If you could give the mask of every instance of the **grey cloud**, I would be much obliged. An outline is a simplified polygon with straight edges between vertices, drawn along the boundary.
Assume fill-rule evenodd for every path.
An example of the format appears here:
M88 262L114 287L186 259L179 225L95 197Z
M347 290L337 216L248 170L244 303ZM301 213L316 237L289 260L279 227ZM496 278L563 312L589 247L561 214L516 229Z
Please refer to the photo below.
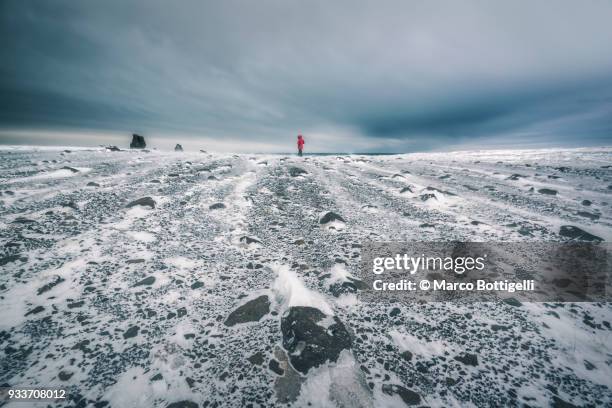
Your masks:
M612 138L611 108L612 90L612 26L612 3L555 1L529 2L375 1L232 1L114 1L96 2L7 0L0 4L0 18L0 128L81 129L124 132L140 131L281 145L299 131L322 135L317 142L323 149L342 150L346 133L370 140L371 149L400 149L404 146L429 149L460 141L480 141L483 145L501 135L530 134L528 142L563 144L580 139L582 143L609 142Z

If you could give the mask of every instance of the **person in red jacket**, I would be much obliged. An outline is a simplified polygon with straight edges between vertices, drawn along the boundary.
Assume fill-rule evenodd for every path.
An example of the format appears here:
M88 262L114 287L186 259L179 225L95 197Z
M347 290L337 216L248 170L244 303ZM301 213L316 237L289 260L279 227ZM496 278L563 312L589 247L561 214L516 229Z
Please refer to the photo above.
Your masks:
M298 135L297 138L298 156L302 156L302 153L304 144L304 140L302 136L303 135Z

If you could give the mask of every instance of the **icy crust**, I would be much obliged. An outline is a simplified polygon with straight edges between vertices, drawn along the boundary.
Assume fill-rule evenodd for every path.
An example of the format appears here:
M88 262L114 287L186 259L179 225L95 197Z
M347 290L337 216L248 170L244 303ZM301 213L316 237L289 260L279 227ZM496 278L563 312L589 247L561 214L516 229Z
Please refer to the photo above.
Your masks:
M366 240L497 240L510 241L591 239L612 239L612 150L600 149L466 152L388 156L295 157L196 153L110 152L103 149L3 148L0 157L0 383L15 386L67 386L71 399L56 406L139 407L270 406L518 406L606 406L612 404L611 304L604 303L371 304L359 301L363 283L356 279L361 243Z

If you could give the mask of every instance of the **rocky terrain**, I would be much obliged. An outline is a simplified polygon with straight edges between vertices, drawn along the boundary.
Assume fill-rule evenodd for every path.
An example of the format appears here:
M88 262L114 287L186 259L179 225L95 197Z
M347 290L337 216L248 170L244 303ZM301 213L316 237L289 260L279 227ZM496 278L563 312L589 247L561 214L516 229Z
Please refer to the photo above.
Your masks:
M0 152L0 384L7 386L66 387L70 399L56 403L42 402L32 406L133 407L310 406L314 407L433 406L611 406L612 402L612 309L611 303L522 303L517 301L463 304L458 302L401 304L361 302L357 271L362 243L366 241L523 241L610 240L612 236L612 149L494 151L386 156L321 156L243 155L98 149L3 147Z

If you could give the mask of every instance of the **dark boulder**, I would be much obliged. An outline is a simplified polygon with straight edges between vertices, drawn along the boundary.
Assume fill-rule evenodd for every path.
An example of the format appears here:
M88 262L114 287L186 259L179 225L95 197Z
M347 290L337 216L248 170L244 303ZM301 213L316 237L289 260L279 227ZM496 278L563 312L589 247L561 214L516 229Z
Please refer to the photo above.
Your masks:
M262 295L242 305L232 312L225 321L224 324L231 327L237 324L258 321L264 316L269 313L270 303L268 296Z
M305 170L298 167L290 167L289 169L289 173L291 177L297 177L301 175L308 174Z
M175 148L173 149L176 151L183 151L183 148L181 144L176 144Z
M137 326L131 326L130 328L126 330L123 334L124 339L132 338L133 337L137 336L139 331L139 327Z
M464 355L454 357L455 360L460 362L466 365L475 366L473 367L478 366L478 360L476 355L475 354L467 353L462 354Z
M398 385L388 384L382 384L382 392L390 396L398 395L406 405L417 405L421 402L421 398L419 394L402 386Z
M584 211L581 211L577 212L577 215L583 217L588 218L591 220L598 220L600 217L600 215Z
M591 234L575 226L566 225L560 227L559 235L568 238L575 240L593 242L600 242L604 240L597 236Z
M291 307L281 320L281 329L283 336L283 346L288 353L292 366L304 375L313 367L317 367L329 361L336 362L342 350L351 348L351 338L345 326L337 317L333 317L333 321L327 328L318 324L329 317L316 308L299 306Z
M121 151L121 149L116 146L112 145L114 146L107 146L105 149L108 151L114 152Z
M437 196L436 198L435 194L429 193L424 193L426 194L422 194L419 196L422 201L427 201L431 199L437 200Z
M209 206L210 211L211 210L222 209L226 208L225 204L221 203L216 203Z
M127 208L131 208L135 206L147 206L153 209L155 208L156 202L150 197L143 197L141 198L136 200L129 203L126 207Z
M181 401L175 402L168 404L166 408L199 408L199 406L197 403L187 400L183 400Z
M320 220L319 219L320 224L327 224L334 221L346 222L340 215L330 211L323 215Z
M61 168L63 169L61 170L68 170L72 172L73 173L78 173L79 171L79 170L72 167L66 166L65 166Z
M156 280L154 276L149 276L136 283L133 285L134 287L141 286L148 286L152 285L155 281Z
M246 236L241 236L239 240L241 243L249 245L251 244L255 244L262 243L257 239L252 237Z
M135 149L143 149L146 147L146 143L144 137L140 135L136 134L133 134L133 136L132 140L130 144L130 148Z
M251 364L256 365L262 365L264 361L264 356L262 352L256 352L256 353L247 358L247 359Z
M557 195L557 191L553 189L542 188L544 189L538 189L538 193L548 195Z

